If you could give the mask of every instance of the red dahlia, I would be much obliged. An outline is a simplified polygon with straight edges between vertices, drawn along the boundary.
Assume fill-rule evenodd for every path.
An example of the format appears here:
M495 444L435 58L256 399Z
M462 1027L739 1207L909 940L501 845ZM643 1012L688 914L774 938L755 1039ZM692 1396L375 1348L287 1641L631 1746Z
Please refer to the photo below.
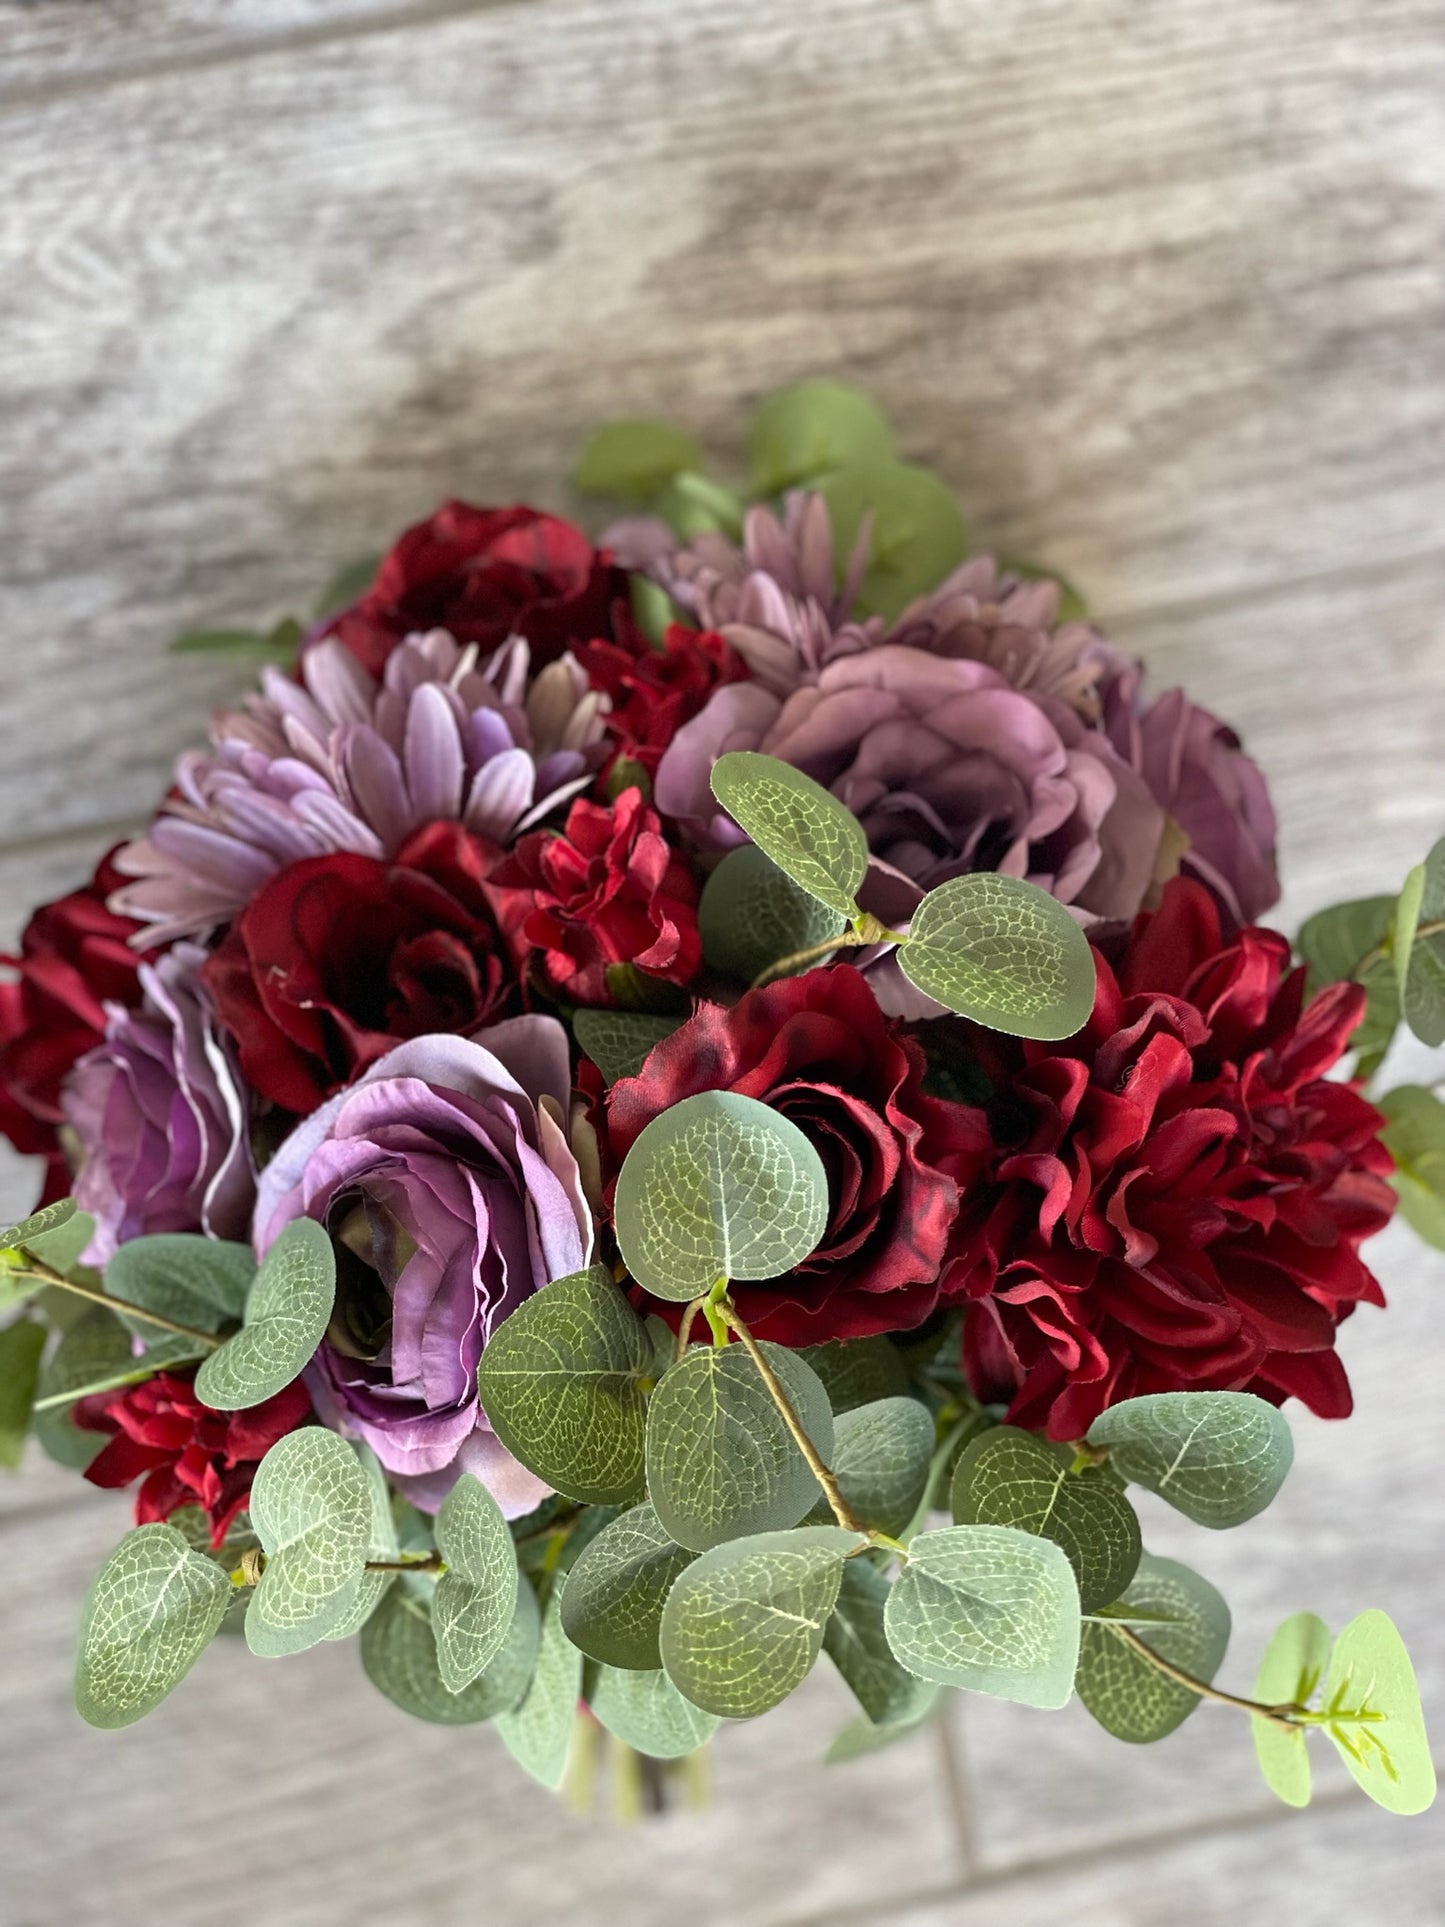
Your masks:
M662 755L678 729L701 711L715 687L747 679L746 665L719 633L672 624L667 629L661 649L653 648L631 619L618 621L616 641L594 639L573 649L593 689L605 692L612 706L604 725L618 753L639 764L652 779Z
M966 1194L957 1232L949 1295L969 1300L964 1336L965 1370L979 1397L1008 1401L1010 1419L1063 1440L1080 1437L1104 1407L1136 1395L1183 1389L1246 1389L1276 1402L1295 1395L1321 1416L1346 1416L1352 1396L1334 1345L1337 1324L1359 1302L1384 1303L1357 1246L1389 1220L1393 1204L1379 1113L1346 1084L1325 1080L1363 1014L1364 990L1338 983L1304 1004L1304 971L1292 968L1286 938L1254 926L1223 942L1218 907L1200 884L1178 879L1167 886L1159 912L1138 918L1115 969L1099 956L1097 1001L1089 1025L1064 1043L1007 1045L975 1036L980 1056L997 1083L988 1111L995 1147L986 1181Z

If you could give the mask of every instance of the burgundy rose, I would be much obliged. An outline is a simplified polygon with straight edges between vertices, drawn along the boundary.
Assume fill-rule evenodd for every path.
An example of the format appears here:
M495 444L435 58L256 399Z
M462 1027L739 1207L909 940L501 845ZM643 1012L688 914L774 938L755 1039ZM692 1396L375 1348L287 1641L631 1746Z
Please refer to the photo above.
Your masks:
M569 643L610 634L612 603L626 597L626 576L573 525L524 506L485 509L450 500L427 520L407 529L381 563L372 586L359 600L324 624L322 633L336 635L371 674L380 674L390 650L408 634L444 628L459 642L493 649L515 633L529 641L537 668L559 657Z
M645 974L676 985L687 984L700 968L701 948L696 918L699 889L687 861L665 842L657 814L646 805L638 788L630 787L607 807L580 798L570 808L564 832L540 831L527 836L492 874L493 898L521 970L532 964L548 988L578 1004L601 1005L612 1002L606 975L609 966L631 964Z
M964 1330L965 1370L981 1398L1009 1401L1009 1419L1061 1439L1079 1438L1104 1407L1136 1395L1182 1389L1246 1389L1276 1402L1295 1395L1321 1416L1346 1416L1352 1399L1334 1344L1336 1324L1359 1302L1384 1303L1357 1246L1388 1222L1394 1202L1379 1113L1348 1085L1327 1079L1362 1016L1364 990L1338 983L1304 1005L1304 971L1290 968L1290 944L1274 931L1249 927L1224 944L1218 907L1202 885L1179 878L1166 886L1159 912L1139 917L1115 969L1100 955L1096 1003L1089 1025L1064 1043L1011 1045L976 1033L977 1055L996 1088L988 1113L997 1145L988 1170L963 1199L948 1294L969 1300Z
M679 1100L707 1090L732 1090L762 1101L798 1125L818 1150L829 1179L827 1231L811 1257L782 1279L732 1288L742 1317L761 1335L790 1346L912 1328L934 1311L959 1196L958 1184L987 1149L987 1131L980 1113L923 1094L924 1059L919 1048L882 1014L863 976L843 964L783 980L746 994L733 1009L704 1003L692 1019L654 1049L639 1076L614 1083L607 1101L606 1150L615 1170L646 1124Z
M611 701L604 728L617 753L640 765L653 778L663 753L679 728L702 710L714 688L747 679L747 667L719 633L672 624L667 628L661 649L652 647L633 621L618 623L616 640L595 639L576 646L573 652L594 690L602 691Z
M247 1410L221 1413L206 1406L196 1395L190 1378L164 1373L122 1392L96 1395L78 1401L72 1412L81 1428L113 1434L84 1474L96 1486L119 1489L140 1476L144 1480L136 1499L136 1524L160 1522L190 1504L202 1507L210 1520L212 1546L219 1549L236 1514L246 1506L258 1464L276 1441L302 1424L311 1412L310 1398L299 1379L271 1398Z
M55 1130L63 1120L62 1084L79 1058L102 1042L106 1028L106 1003L135 1007L141 1000L137 955L127 941L141 926L106 909L106 900L122 881L111 865L112 852L103 859L90 883L35 912L23 934L19 956L0 957L17 975L14 981L0 984L0 1128L20 1152L43 1154L48 1162L44 1200L64 1196L69 1180Z
M431 1033L468 1033L506 1013L515 1000L515 978L484 891L485 878L499 853L454 822L436 822L411 836L391 863L345 852L298 862L283 870L257 893L203 969L221 1020L235 1039L245 1082L287 1111L305 1115L404 1039Z

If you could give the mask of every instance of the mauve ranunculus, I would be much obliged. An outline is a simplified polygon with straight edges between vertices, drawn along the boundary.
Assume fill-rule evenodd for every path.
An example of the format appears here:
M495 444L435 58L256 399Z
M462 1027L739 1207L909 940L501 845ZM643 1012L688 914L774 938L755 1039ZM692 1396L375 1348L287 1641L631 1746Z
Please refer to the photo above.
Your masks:
M1277 902L1280 892L1275 863L1277 823L1266 780L1258 766L1244 753L1235 731L1176 687L1144 708L1140 697L1141 665L1123 659L1103 690L1103 725L1120 756L1142 775L1156 801L1174 818L1190 840L1180 867L1211 888L1235 927L1253 922Z
M434 1035L404 1043L299 1126L261 1173L254 1228L257 1255L264 1255L287 1222L308 1215L332 1231L340 1266L332 1325L306 1376L316 1407L329 1426L370 1444L402 1490L419 1505L434 1510L463 1470L477 1474L510 1517L535 1507L548 1490L499 1444L477 1402L476 1367L489 1336L516 1307L548 1282L583 1268L592 1253L592 1220L565 1128L570 1092L568 1038L554 1018L532 1015L510 1020L470 1040Z
M718 689L700 715L682 729L658 767L656 805L714 848L738 842L740 834L710 797L709 774L716 757L732 749L756 749L797 767L830 789L863 824L873 854L926 890L958 874L980 870L1026 877L1064 901L1101 918L1129 917L1140 906L1153 876L1164 817L1138 777L1063 701L1021 693L989 665L889 644L828 662L815 679L782 701L754 683Z
M254 1195L254 1174L248 1141L247 1103L230 1052L198 974L207 954L198 945L180 944L139 970L144 1002L138 1010L108 1004L105 1041L77 1063L64 1089L64 1112L82 1153L73 1193L80 1208L95 1215L96 1232L85 1254L86 1262L103 1267L121 1244L141 1235L199 1231L227 1241L246 1237Z

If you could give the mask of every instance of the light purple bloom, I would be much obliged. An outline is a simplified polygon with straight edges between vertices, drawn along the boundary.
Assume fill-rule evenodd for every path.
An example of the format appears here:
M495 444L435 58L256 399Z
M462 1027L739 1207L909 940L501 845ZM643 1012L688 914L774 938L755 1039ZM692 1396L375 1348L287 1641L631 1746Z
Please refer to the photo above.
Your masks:
M480 838L506 845L584 787L605 758L603 714L607 705L569 653L529 680L530 646L514 636L479 667L476 652L439 630L405 639L390 656L380 685L337 640L326 638L307 648L300 665L301 683L272 668L243 711L217 715L211 728L212 751L188 752L177 764L178 797L167 801L145 837L120 851L115 867L137 880L115 894L114 907L149 924L146 943L199 934L230 921L263 884L292 862L344 850L384 860L428 821L458 820Z
M305 1214L331 1229L340 1259L336 1313L306 1379L317 1409L330 1426L371 1445L398 1485L417 1504L433 1510L464 1470L477 1474L510 1517L532 1510L548 1490L498 1442L477 1402L476 1368L487 1339L510 1312L548 1282L586 1266L592 1250L592 1219L565 1127L570 1081L567 1035L555 1018L525 1015L465 1039L437 1034L405 1042L296 1128L261 1175L254 1227L255 1250L262 1256L287 1222Z
M79 1060L68 1079L61 1101L81 1157L74 1193L78 1206L96 1217L96 1231L84 1255L87 1263L103 1267L121 1242L156 1233L203 1232L222 1239L245 1239L255 1192L245 1097L232 1058L197 973L206 955L197 945L181 944L139 971L144 1000L136 1010L109 1004L105 1042Z

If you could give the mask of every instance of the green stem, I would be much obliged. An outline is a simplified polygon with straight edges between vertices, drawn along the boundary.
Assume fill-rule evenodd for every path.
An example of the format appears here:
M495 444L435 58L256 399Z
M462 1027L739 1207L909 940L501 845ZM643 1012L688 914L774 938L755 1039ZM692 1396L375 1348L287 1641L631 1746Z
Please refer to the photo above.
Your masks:
M801 967L826 957L840 949L859 946L871 940L864 937L855 929L846 929L835 937L777 959L755 977L749 989L756 990L780 977L791 974Z
M217 1348L224 1342L220 1337L116 1297L102 1290L67 1277L22 1247L19 1253L24 1262L8 1275L28 1276L102 1306L118 1314L136 1318L191 1341L209 1351Z
M1163 1658L1129 1627L1107 1621L1109 1630L1141 1658L1165 1676L1202 1698L1239 1709L1289 1731L1299 1730L1302 1725L1315 1723L1302 1708L1292 1704L1271 1705L1233 1695L1206 1682Z
M1365 954L1350 972L1350 978L1358 983L1378 963L1384 960L1390 953L1391 939L1382 941ZM1445 933L1445 919L1418 924L1414 933L1415 940L1426 939Z

